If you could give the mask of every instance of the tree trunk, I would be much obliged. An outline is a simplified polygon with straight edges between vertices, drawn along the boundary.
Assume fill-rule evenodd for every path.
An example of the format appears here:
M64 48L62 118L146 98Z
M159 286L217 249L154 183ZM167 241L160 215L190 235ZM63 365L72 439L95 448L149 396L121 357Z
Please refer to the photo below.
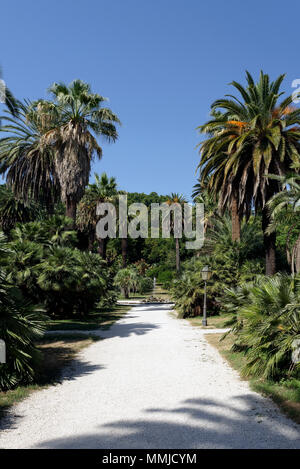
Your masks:
M72 219L73 220L72 227L74 228L76 224L76 214L77 204L75 200L71 199L68 198L66 202L66 216Z
M237 196L233 193L231 206L232 226L232 241L240 241L240 219L238 209L238 200Z
M179 273L180 271L180 249L179 238L175 238L176 248L176 272Z
M270 276L276 274L276 234L275 232L268 235L265 232L270 223L270 215L267 207L265 206L262 211L262 227L264 239L265 257L266 266L265 270L266 274Z
M88 249L91 253L92 252L95 239L94 231L91 230L88 235Z
M107 239L103 239L99 238L98 241L98 252L102 259L106 260L106 249Z
M121 241L122 260L122 268L126 268L127 264L127 250L128 242L127 238L122 238Z
M295 269L296 273L299 273L300 271L300 233L293 248L295 253L294 258Z

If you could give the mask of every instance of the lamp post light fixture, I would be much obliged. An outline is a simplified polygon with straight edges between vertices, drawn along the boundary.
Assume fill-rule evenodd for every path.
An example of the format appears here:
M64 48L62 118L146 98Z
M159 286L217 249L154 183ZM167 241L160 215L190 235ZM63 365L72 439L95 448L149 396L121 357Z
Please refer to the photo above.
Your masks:
M212 272L209 266L205 266L201 271L202 277L205 283L204 292L204 297L203 314L202 326L207 326L207 304L206 306L207 300L207 281L210 279Z

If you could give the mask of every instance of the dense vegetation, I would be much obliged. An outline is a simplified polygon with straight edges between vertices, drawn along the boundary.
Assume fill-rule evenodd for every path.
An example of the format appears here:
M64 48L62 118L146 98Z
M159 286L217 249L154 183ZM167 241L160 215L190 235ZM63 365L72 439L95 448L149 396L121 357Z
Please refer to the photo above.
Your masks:
M50 89L51 99L19 102L10 94L4 114L1 118L0 149L0 172L6 175L6 183L0 187L1 258L0 263L0 335L7 343L7 364L0 366L0 388L6 389L32 381L39 358L34 341L44 331L48 319L86 318L95 310L113 305L121 294L126 299L133 293L144 294L152 289L154 278L171 292L181 318L202 315L204 284L200 271L207 265L213 270L207 292L209 315L235 314L231 324L235 350L243 351L247 359L245 373L274 379L299 379L299 364L292 360L295 344L300 338L299 304L300 266L299 172L300 158L300 110L293 106L291 97L280 100L283 75L273 82L262 72L257 84L248 72L246 87L235 82L231 83L240 96L220 99L212 103L211 120L198 128L204 139L200 143L199 179L193 190L193 201L205 203L204 227L206 244L199 252L188 250L176 233L172 216L170 220L171 238L128 238L118 235L113 239L96 237L96 226L101 217L96 210L100 201L114 204L118 218L118 194L127 195L129 205L135 202L144 203L148 208L153 203L184 205L185 199L179 192L168 195L129 193L119 188L115 178L96 174L94 183L89 183L92 160L102 156L101 139L111 142L117 140L119 119L104 103L104 97L92 92L88 84L77 80L68 85L54 83Z
M205 246L196 256L185 262L182 275L173 282L172 290L178 311L182 317L196 316L202 313L204 283L200 274L204 264L212 268L212 277L208 283L208 310L210 314L234 313L234 319L229 323L234 339L233 351L244 352L246 359L245 374L274 380L287 379L300 379L299 347L300 343L299 292L300 270L300 220L298 215L300 190L298 170L299 166L300 110L293 106L291 95L280 102L280 87L285 75L272 82L262 71L257 84L247 71L247 87L233 81L233 86L240 96L231 95L213 102L210 121L198 128L205 138L200 144L200 176L193 193L195 201L204 202L207 208L204 223L206 234Z

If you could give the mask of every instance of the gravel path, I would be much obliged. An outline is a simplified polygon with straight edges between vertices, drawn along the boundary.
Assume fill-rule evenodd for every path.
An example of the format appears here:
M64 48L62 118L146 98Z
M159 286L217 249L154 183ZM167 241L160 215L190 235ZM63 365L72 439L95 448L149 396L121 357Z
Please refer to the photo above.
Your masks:
M169 313L167 305L151 306L142 305L133 309L109 330L100 333L106 339L94 343L82 351L76 361L65 370L62 383L35 393L15 407L1 425L0 448L154 448L300 448L299 426L283 416L272 402L253 392L249 388L206 341L202 330L190 326L186 321L174 319Z

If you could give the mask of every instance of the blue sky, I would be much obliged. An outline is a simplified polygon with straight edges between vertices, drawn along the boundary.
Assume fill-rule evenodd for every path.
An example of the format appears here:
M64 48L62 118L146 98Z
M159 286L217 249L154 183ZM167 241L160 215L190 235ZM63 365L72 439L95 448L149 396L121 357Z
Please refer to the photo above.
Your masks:
M199 0L83 0L22 1L11 0L1 4L1 48L0 61L7 84L18 98L36 99L47 96L45 91L53 81L69 82L76 78L89 82L93 90L110 99L109 105L119 116L123 124L118 142L110 145L103 143L103 160L94 164L93 171L105 172L117 178L120 187L129 191L168 193L179 192L189 197L195 181L195 171L199 158L195 147L199 139L195 127L207 120L211 102L231 91L228 82L235 80L243 82L245 68L256 76L261 68L274 78L281 73L288 73L283 87L288 93L292 93L291 82L300 76L299 37L298 39L300 5L294 4L288 9L283 2L263 0L244 3L236 0L203 2Z

